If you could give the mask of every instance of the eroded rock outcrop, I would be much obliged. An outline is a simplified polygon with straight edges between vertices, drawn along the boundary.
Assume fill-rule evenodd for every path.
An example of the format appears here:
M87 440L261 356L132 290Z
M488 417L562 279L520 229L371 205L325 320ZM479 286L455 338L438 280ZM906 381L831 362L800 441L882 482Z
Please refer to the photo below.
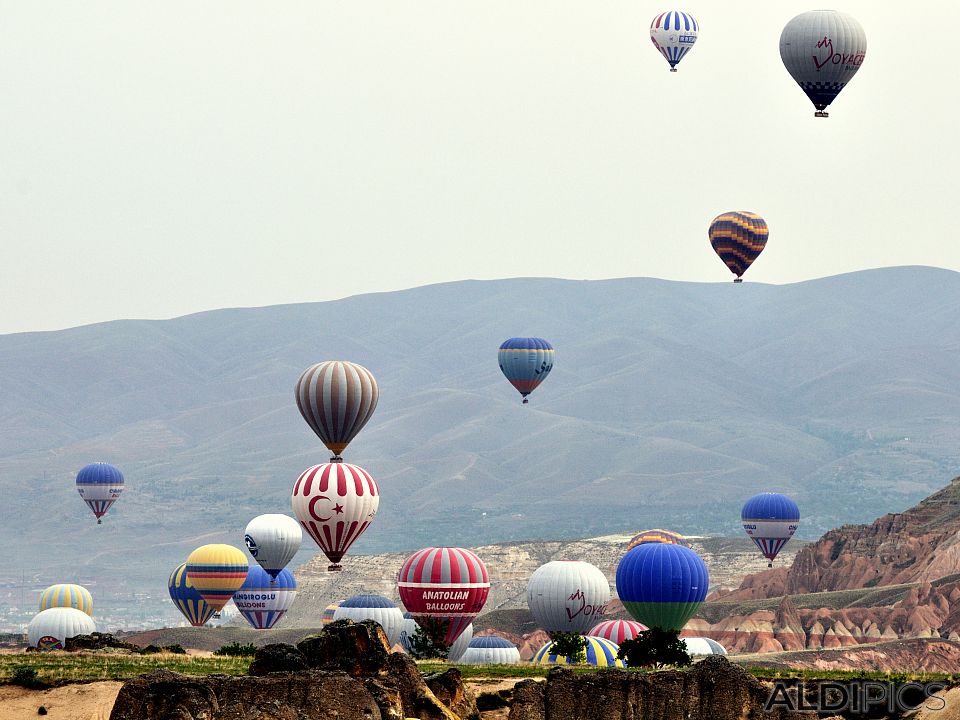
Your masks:
M554 668L549 674L546 683L527 680L515 685L509 719L514 720L606 720L610 718L642 718L646 720L740 720L747 718L778 720L816 719L816 714L789 711L779 708L765 713L764 707L770 695L770 688L739 667L730 663L723 657L716 656L705 659L687 672L671 671L647 674L608 670L587 674L577 674L565 668Z
M429 679L446 702L440 700L422 676L413 660L403 653L389 653L386 636L378 624L369 620L358 624L348 620L331 624L317 635L303 639L298 646L275 644L258 649L248 677L211 676L202 678L164 671L147 674L125 684L118 695L110 720L293 720L355 720L418 718L422 720L461 720L476 712L475 700L465 691L459 671L452 670Z

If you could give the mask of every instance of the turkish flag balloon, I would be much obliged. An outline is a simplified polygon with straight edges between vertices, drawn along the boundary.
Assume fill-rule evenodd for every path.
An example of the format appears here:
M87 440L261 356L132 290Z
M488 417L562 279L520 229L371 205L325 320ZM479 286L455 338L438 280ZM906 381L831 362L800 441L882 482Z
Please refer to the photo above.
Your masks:
M398 589L402 604L420 626L436 641L450 647L479 613L486 602L490 587L488 572L478 556L469 550L459 548L431 547L417 551L404 562L398 577Z
M327 570L341 570L339 562L352 544L366 529L376 515L379 505L379 491L376 482L368 472L358 466L346 463L328 463L310 467L300 475L293 488L292 497L293 512L303 528L313 539L332 563Z

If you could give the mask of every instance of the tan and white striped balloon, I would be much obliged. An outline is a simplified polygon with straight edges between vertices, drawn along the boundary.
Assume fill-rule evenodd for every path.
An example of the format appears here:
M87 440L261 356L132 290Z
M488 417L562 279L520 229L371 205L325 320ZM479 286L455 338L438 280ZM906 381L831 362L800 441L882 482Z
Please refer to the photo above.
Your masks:
M351 441L370 419L378 403L379 389L373 374L363 366L345 361L326 361L314 365L303 372L296 384L295 392L297 404L302 416L325 445L334 455L336 460Z

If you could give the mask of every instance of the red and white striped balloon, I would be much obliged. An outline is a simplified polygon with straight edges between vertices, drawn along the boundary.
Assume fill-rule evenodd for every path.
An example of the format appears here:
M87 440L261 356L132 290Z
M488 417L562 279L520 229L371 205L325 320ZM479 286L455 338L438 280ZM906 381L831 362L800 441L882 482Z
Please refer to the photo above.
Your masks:
M607 639L618 645L627 640L633 639L641 632L648 630L647 626L635 621L621 620L608 620L600 623L596 625L589 631L588 635Z
M314 466L304 471L293 486L292 501L293 512L303 528L313 539L332 563L327 570L341 570L339 562L352 544L366 529L376 515L379 505L379 490L376 482L368 472L358 466L346 463L327 463Z
M459 548L431 547L417 551L405 561L398 575L398 588L401 602L417 623L436 641L442 641L447 647L451 646L479 613L486 602L490 587L489 578L486 568L478 556L469 550Z

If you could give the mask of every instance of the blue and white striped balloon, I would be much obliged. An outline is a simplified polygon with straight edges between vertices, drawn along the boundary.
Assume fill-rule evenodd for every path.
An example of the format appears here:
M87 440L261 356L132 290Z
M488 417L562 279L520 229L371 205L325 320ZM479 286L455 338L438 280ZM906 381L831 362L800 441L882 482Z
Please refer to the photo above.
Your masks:
M742 525L744 529L764 555L771 562L767 565L772 567L772 561L793 535L799 525L800 513L797 504L789 497L780 493L764 492L751 497L744 505L741 512Z
M668 10L657 15L653 20L650 27L651 40L657 49L670 64L671 72L676 72L676 66L685 55L691 50L697 39L699 27L695 18L688 13L678 10Z
M256 629L271 629L292 605L297 595L297 584L292 574L286 570L281 570L274 578L258 565L249 565L247 577L243 584L232 596L232 601L251 626Z

